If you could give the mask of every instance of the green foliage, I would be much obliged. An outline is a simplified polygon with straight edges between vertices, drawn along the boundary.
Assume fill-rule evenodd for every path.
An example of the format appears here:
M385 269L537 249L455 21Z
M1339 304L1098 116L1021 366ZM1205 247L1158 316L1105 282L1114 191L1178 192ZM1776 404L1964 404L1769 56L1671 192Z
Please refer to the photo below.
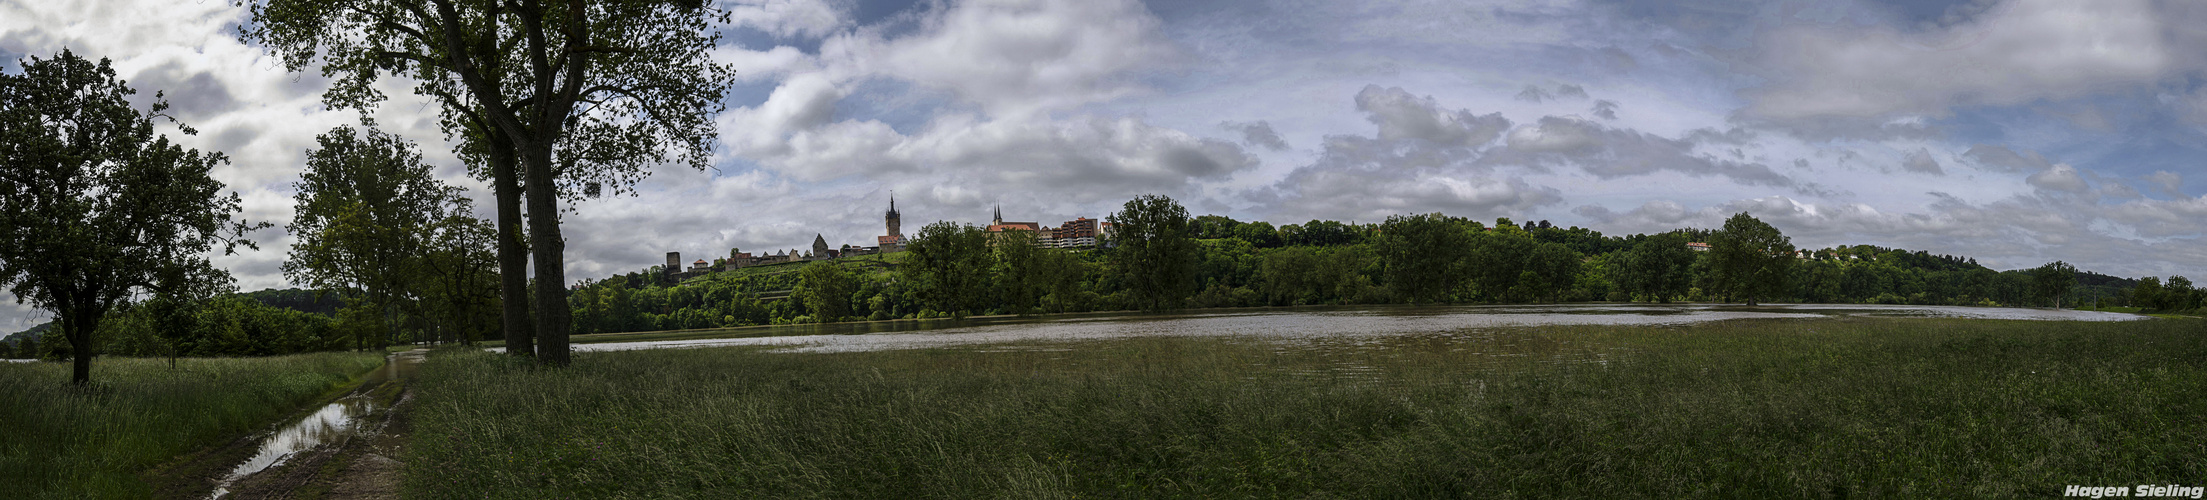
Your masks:
M1722 230L1712 235L1710 243L1711 281L1715 290L1725 296L1742 299L1751 306L1761 299L1781 297L1789 292L1790 271L1796 259L1790 239L1776 229L1743 212L1728 218Z
M1436 213L1405 216L1390 216L1380 227L1377 249L1385 267L1384 277L1395 296L1412 303L1451 302L1454 291L1462 281L1470 248L1470 235L1464 232L1458 222Z
M1684 294L1691 284L1691 268L1696 256L1694 251L1688 248L1685 235L1675 232L1668 232L1644 238L1623 255L1622 262L1614 269L1616 280L1626 293L1645 297L1656 302L1666 303Z
M365 346L382 347L396 339L400 313L437 308L445 324L467 323L471 316L485 313L483 296L495 296L493 284L481 276L489 267L490 228L467 215L469 202L462 189L439 182L410 141L371 129L362 134L349 127L339 127L317 137L319 148L308 152L306 169L295 188L296 215L287 230L297 238L282 267L287 278L313 288L359 290L363 303L347 306L380 310L382 331L363 339Z
M2061 299L2067 296L2076 283L2076 269L2065 262L2056 261L2030 271L2037 296L2051 301L2053 307L2057 308L2061 307Z
M55 314L76 356L72 381L87 384L95 332L104 316L135 293L150 292L185 297L205 297L230 288L229 273L213 267L205 256L217 248L227 255L240 246L256 248L241 236L268 224L248 224L232 217L242 210L238 194L220 195L225 186L208 174L215 165L228 162L225 155L185 149L154 133L153 117L163 116L168 103L157 93L148 112L139 113L128 100L136 92L122 83L105 58L95 64L65 50L52 59L29 58L19 75L0 74L0 164L7 167L0 179L0 282L19 299Z
M808 263L799 274L799 282L790 297L802 302L815 320L822 323L836 321L851 315L851 298L856 289L856 282L842 267L831 261Z
M501 291L513 300L500 304L512 352L555 367L567 363L571 313L567 307L534 307L533 322L522 322L525 251L534 256L534 302L554 305L567 297L560 201L629 191L653 166L672 163L705 169L717 136L712 117L724 108L722 97L735 81L734 68L711 61L720 36L713 26L731 23L728 11L697 3L644 0L576 2L442 2L432 8L413 0L246 0L252 19L241 28L241 39L272 51L292 72L315 66L334 79L323 98L330 107L359 109L365 117L384 97L378 78L391 74L417 82L413 90L441 105L441 125L448 136L462 138L461 156L492 182L497 211ZM527 248L522 245L521 197L527 197ZM534 346L520 337L523 326L534 330Z
M1267 224L1207 215L1186 221L1210 239L1190 239L1186 295L1175 303L1201 308L1457 301L1500 303L1587 301L1705 301L1735 299L1934 305L2015 305L2036 301L2028 271L1995 272L1965 258L1862 245L1824 249L1793 256L1788 245L1768 253L1771 270L1749 275L1785 278L1752 296L1720 287L1714 254L1689 250L1685 244L1697 238L1720 240L1726 233L1694 229L1613 238L1588 230L1498 220L1491 230L1478 222L1433 214L1396 217L1373 227L1315 221L1274 231ZM953 223L938 223L931 238L940 244L918 244L914 251L837 259L853 281L847 313L822 314L804 304L811 295L793 294L803 262L710 273L673 285L661 285L650 270L584 283L568 299L579 332L601 333L710 328L863 318L875 320L1153 308L1159 305L1137 289L1135 251L1127 247L1067 250L1033 248L1023 231L992 233ZM2129 293L2124 279L2079 272L2080 280L2097 280L2069 294L2085 300L2148 301L2152 292ZM1263 234L1296 235L1273 248L1257 243ZM2179 295L2198 305L2200 293Z
M1524 232L1505 222L1496 225L1496 230L1477 233L1470 238L1472 249L1467 260L1468 268L1466 275L1471 279L1480 299L1489 302L1509 302L1530 301L1531 297L1522 296L1529 289L1518 286L1528 271L1528 259L1541 244Z
M1028 314L1036 310L1041 304L1043 297L1051 292L1051 280L1060 276L1043 266L1056 263L1045 261L1044 253L1061 253L1061 250L1036 248L1033 244L1034 236L1032 232L1021 229L1012 229L998 233L991 243L995 259L992 274L998 277L996 281L1001 303L1004 311L1014 314Z
M1155 311L1178 309L1193 292L1196 285L1194 269L1198 255L1195 242L1190 233L1190 220L1184 207L1168 197L1159 195L1143 195L1127 202L1122 209L1106 218L1113 227L1111 243L1117 247L1111 252L1113 267L1117 270L1132 308Z
M6 422L6 446L0 446L0 479L10 498L152 498L165 492L152 491L141 475L146 469L195 451L212 448L270 426L334 388L381 364L382 353L324 353L264 358L209 358L166 361L151 359L103 360L101 380L81 389L44 382L61 377L69 368L54 363L0 363L0 422Z
M347 316L360 308L343 309L335 320L329 316L269 306L240 293L198 301L182 301L162 296L116 309L103 320L96 337L94 352L103 355L156 357L262 356L348 349L363 345L365 340L381 333L372 329L357 335L347 330ZM373 310L364 310L369 319L381 320Z
M2203 305L2203 299L2207 299L2207 291L2196 288L2188 278L2181 276L2170 276L2165 284L2157 277L2145 277L2130 293L2131 301L2135 305L2146 309L2169 312L2186 311L2200 309Z
M910 244L906 253L911 253L905 264L908 273L924 292L925 301L936 310L960 317L983 307L983 301L996 294L986 293L992 285L990 271L994 260L990 251L988 233L978 227L945 221L926 225Z
M1576 283L1581 272L1583 256L1561 243L1542 242L1535 246L1532 253L1526 257L1525 269L1521 274L1519 286L1524 288L1523 296L1550 302L1560 301L1563 293Z

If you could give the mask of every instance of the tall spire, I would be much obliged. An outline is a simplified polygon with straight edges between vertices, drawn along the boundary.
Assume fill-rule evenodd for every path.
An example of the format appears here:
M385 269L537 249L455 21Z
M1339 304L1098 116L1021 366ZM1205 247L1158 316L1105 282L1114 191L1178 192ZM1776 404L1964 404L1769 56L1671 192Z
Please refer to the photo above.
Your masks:
M1001 212L1000 205L995 205L992 215L992 225L997 224L1001 224L1002 222Z

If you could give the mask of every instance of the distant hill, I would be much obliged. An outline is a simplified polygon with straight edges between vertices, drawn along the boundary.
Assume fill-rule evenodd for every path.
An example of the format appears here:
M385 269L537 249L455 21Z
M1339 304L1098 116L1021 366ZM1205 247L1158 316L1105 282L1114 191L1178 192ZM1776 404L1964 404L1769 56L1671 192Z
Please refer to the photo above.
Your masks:
M266 289L242 294L268 306L318 314L334 316L335 312L343 306L341 294L336 292L318 292L293 288L287 289Z
M54 323L49 321L32 327L23 331L13 333L4 337L0 337L0 342L11 343L19 342L19 339L40 335L53 327Z
M2105 275L2094 272L2079 270L2076 274L2077 281L2080 286L2128 289L2134 288L2139 280Z

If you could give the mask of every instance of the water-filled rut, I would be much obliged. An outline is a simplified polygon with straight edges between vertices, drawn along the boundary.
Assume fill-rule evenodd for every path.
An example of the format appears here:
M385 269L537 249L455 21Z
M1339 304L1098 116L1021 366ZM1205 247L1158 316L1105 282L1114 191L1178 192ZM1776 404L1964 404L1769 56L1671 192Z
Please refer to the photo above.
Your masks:
M345 496L347 484L360 482L348 477L326 477L328 460L350 460L366 467L337 467L338 475L372 471L380 461L394 468L395 461L368 448L381 446L394 447L397 440L389 435L396 408L406 399L405 384L427 352L418 350L391 354L383 367L371 373L356 389L302 417L257 436L257 448L252 456L230 468L215 484L209 498L242 498L287 497L289 492L307 484L321 483L332 488L333 496ZM358 485L380 490L389 485Z

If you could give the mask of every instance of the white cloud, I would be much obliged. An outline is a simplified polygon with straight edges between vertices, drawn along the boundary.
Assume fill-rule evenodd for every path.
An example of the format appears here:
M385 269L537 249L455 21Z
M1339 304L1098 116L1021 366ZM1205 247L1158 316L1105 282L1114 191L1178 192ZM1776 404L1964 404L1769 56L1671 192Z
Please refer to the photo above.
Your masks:
M2156 171L2145 178L2149 184L2160 194L2173 198L2182 198L2187 197L2182 193L2183 175L2169 171Z
M1904 169L1911 172L1926 173L1934 175L1943 175L1944 171L1939 164L1932 156L1928 148L1920 148L1909 153L1900 164Z
M1243 143L1253 146L1260 146L1273 151L1283 151L1289 149L1288 145L1271 126L1268 122L1261 120L1254 122L1237 122L1229 121L1220 123L1221 128L1240 133L1243 137Z
M1440 107L1431 96L1417 97L1398 87L1383 89L1376 85L1368 85L1355 95L1357 109L1367 113L1367 119L1379 127L1377 138L1382 141L1417 140L1441 147L1477 147L1492 141L1510 126L1510 122L1498 113L1476 115L1467 110L1450 111Z
M2090 190L2084 178L2080 176L2075 168L2065 164L2055 164L2051 168L2027 177L2028 184L2042 190L2064 192L2074 194L2081 194Z
M2202 68L2202 52L2192 28L2202 22L2194 10L2141 0L2115 0L2085 3L2050 0L2016 0L1968 21L1921 32L1905 31L1897 27L1844 24L1791 24L1775 28L1758 38L1753 63L1771 84L1744 92L1749 102L1739 115L1752 121L1825 132L1832 122L1852 123L1857 129L1873 130L1885 127L1889 118L1913 116L1945 117L1956 106L2009 105L2086 96L2120 85L2151 85L2169 76Z
M925 18L918 33L889 39L875 29L825 40L820 51L831 63L856 77L879 75L908 81L930 88L948 91L996 116L1015 117L1131 95L1140 88L1133 76L1177 61L1180 52L1160 34L1158 20L1134 0L974 0L943 6Z

